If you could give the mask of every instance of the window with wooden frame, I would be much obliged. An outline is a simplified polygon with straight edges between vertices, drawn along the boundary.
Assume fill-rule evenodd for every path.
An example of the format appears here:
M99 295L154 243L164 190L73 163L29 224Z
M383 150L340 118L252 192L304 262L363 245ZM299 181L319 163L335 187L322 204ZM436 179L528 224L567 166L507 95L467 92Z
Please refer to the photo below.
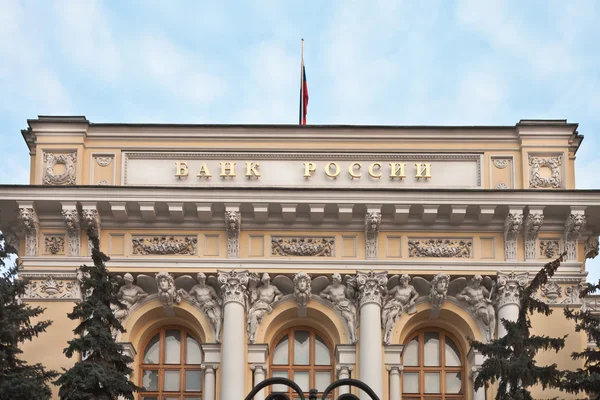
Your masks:
M142 357L140 361L140 380L139 385L145 388L140 395L140 400L201 400L202 394L202 376L201 372L202 352L198 341L188 330L177 327L164 327L151 335L143 347Z
M270 372L272 377L284 377L290 379L300 386L307 398L309 390L315 388L321 393L333 380L333 359L331 345L325 340L323 335L314 329L306 327L295 327L278 336L271 347ZM293 399L295 393L285 385L273 385L270 390L275 393L287 393Z
M432 329L427 329L412 334L406 342L403 353L403 371L402 388L404 400L420 400L429 399L454 400L465 399L465 365L463 351L456 345L457 341L444 331Z

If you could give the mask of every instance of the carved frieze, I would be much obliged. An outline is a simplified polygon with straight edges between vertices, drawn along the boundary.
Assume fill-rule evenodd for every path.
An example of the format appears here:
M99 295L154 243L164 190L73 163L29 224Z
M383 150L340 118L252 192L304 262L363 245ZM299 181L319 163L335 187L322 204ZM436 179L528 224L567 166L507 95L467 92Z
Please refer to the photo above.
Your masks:
M76 171L77 153L73 152L64 154L57 154L48 152L44 152L44 163L45 165L43 181L43 185L75 185L76 181ZM60 172L57 172L57 165L63 165L64 171Z
M525 252L525 260L536 260L536 246L538 234L541 227L543 223L544 217L543 213L536 213L530 212L525 221L524 226Z
M271 254L274 256L309 256L332 257L334 253L335 243L335 239L331 237L318 238L314 237L271 237Z
M23 298L23 300L51 299L62 300L77 300L81 299L79 286L74 275L49 274L44 276L24 276L28 280Z
M564 233L565 249L567 253L567 260L575 260L577 253L577 243L582 232L586 224L586 220L584 212L574 212L569 215L566 220Z
M231 271L218 271L218 280L221 290L221 294L224 305L229 302L238 302L246 308L247 296L247 288L250 276L248 270L238 271L233 270Z
M377 259L378 255L378 235L382 217L380 212L367 212L365 216L365 231L366 253L366 259Z
M505 260L516 260L517 256L517 242L518 236L523 224L523 214L518 212L510 212L506 217L504 226L505 256Z
M584 246L584 251L585 259L594 259L599 253L599 237L596 235L592 235L594 236L591 236L585 241Z
M560 155L549 157L541 157L529 154L529 163L530 171L529 188L560 188L562 185L561 177L562 155ZM546 178L542 177L540 173L540 168L550 168L550 175Z
M498 308L508 304L519 304L520 300L520 294L528 282L528 273L515 273L514 271L509 273L498 272L497 277L497 293L496 300Z
M473 243L472 239L411 239L408 241L409 251L409 257L433 257L456 258L471 258L473 255Z
M358 289L358 296L360 307L368 303L375 303L381 305L383 296L386 292L386 285L388 280L387 276L387 272L380 272L376 273L372 271L368 272L368 273L357 271L356 276L356 281Z
M44 235L44 254L60 255L65 254L65 239L64 235Z
M241 227L241 213L238 211L225 211L225 226L228 240L227 245L227 253L229 258L239 258L239 239Z
M539 256L542 258L557 258L560 254L560 240L544 239L539 240Z
M132 238L132 243L133 255L197 255L197 236L191 236L179 237L173 236L137 236Z
M38 254L38 241L39 221L37 213L33 207L21 207L19 210L18 220L21 228L25 233L26 245L26 255L33 256Z

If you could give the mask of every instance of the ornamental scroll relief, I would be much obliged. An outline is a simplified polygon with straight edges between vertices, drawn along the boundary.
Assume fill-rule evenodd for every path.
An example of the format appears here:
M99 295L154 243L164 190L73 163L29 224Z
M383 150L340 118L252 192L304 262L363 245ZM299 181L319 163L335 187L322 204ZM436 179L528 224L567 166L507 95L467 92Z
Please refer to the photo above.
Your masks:
M44 161L45 167L43 181L43 185L75 185L76 181L76 172L75 168L77 160L77 152L72 152L64 154L56 154L48 152L44 152ZM56 168L57 165L64 165L64 171L57 173Z
M81 298L79 285L74 275L68 275L50 274L45 276L40 275L32 276L24 276L24 278L29 279L26 285L23 300L49 299L64 300L78 300Z
M411 239L408 241L409 251L409 257L433 257L456 258L471 258L473 255L473 243L472 239L462 239L458 240L446 239Z
M317 238L313 237L271 237L271 255L276 256L310 256L331 257L334 255L335 243L335 239L332 237Z
M187 236L183 237L169 236L139 236L135 237L132 237L132 250L133 255L197 255L197 243L198 241L196 236Z
M557 258L560 253L560 240L539 240L539 256L542 258Z
M44 235L44 254L61 255L65 254L65 239L64 235Z

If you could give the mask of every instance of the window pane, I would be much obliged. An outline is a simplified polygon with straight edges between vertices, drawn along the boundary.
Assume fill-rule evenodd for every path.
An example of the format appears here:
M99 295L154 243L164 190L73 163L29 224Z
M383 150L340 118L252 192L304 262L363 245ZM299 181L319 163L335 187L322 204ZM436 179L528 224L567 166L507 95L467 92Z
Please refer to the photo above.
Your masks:
M424 332L424 366L440 366L440 359L439 336L439 332Z
M403 392L406 393L419 393L419 373L410 373L404 372L403 375Z
M186 371L185 374L185 390L188 391L200 391L201 389L201 371Z
M462 394L462 376L461 372L446 372L446 393L451 394Z
M166 370L164 373L164 390L167 391L179 391L180 389L180 371L174 371Z
M179 400L179 398L177 397L165 397L162 399L167 400Z
M418 366L419 362L418 351L418 337L413 338L406 346L404 350L403 363L406 366Z
M331 382L331 373L329 372L316 372L315 375L315 387L319 392L323 392Z
M286 392L289 390L288 386L282 384L272 385L272 391L275 392ZM272 373L272 377L281 377L288 378L288 372L286 371L273 371Z
M288 336L284 336L279 342L276 346L273 356L273 365L288 365Z
M331 365L331 359L329 349L323 339L317 335L315 335L315 365Z
M149 341L144 352L144 356L143 363L148 364L159 364L159 356L160 336L161 335L157 334Z
M425 393L440 393L440 374L438 373L425 373L424 380L424 388Z
M151 397L145 396L144 397L143 395L142 400L158 400L158 397L154 396L149 396Z
M460 353L457 346L455 344L447 335L445 338L445 366L460 366L461 364Z
M176 330L167 330L165 337L165 364L180 364L180 331Z
M186 364L200 364L202 360L201 350L199 345L197 341L193 338L188 335L186 339Z
M158 389L158 370L144 370L142 380L142 386L144 387L145 391L157 391Z
M201 398L199 397L185 397L185 400L201 400Z
M310 389L309 372L294 372L294 382L299 385L302 391L305 392L309 392Z
M294 365L308 365L309 363L310 350L309 343L309 331L295 331L294 334Z

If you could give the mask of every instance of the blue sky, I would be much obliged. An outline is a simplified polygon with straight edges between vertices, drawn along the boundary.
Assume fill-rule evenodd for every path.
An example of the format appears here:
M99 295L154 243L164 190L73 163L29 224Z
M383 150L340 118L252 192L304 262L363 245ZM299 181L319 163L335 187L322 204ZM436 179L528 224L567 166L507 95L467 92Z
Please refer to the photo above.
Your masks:
M476 0L378 1L162 1L142 0L114 1L32 1L0 0L0 183L27 183L29 157L19 131L26 126L26 119L42 114L83 115L96 122L276 123L297 123L300 38L305 38L305 58L310 96L308 122L314 124L489 124L511 125L523 118L564 118L580 124L580 132L586 136L577 158L577 188L600 188L600 159L595 155L600 139L600 1L480 1ZM592 278L600 278L600 259L589 263Z

